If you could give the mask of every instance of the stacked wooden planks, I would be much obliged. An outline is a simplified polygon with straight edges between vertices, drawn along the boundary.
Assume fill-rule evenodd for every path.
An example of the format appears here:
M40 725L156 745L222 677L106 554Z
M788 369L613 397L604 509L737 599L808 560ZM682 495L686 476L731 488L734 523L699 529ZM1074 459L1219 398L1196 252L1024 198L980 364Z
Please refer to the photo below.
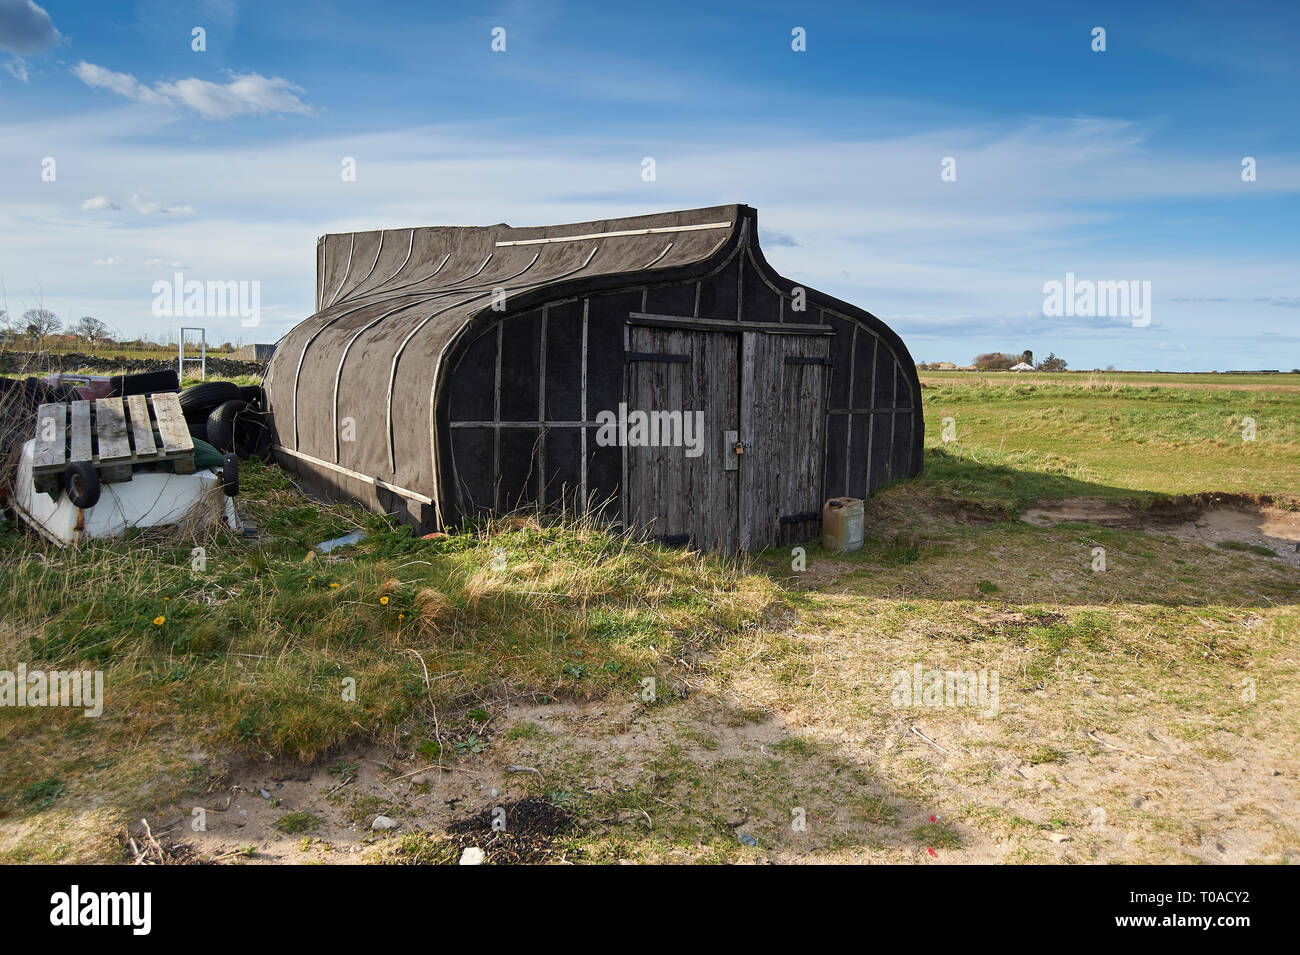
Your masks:
M33 464L33 483L37 490L52 494L58 494L64 471L71 463L92 462L105 482L130 480L135 466L170 462L176 473L194 473L194 445L175 393L165 392L156 394L43 404L38 409Z

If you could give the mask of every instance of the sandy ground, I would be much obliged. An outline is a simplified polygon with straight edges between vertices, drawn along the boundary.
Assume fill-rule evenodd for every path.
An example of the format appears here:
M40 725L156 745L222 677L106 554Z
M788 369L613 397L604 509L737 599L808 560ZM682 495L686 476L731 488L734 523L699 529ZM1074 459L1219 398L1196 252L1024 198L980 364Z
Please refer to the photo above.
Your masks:
M753 832L761 839L752 861L959 864L1011 862L1300 862L1300 852L1279 846L1276 821L1300 818L1293 768L1260 757L1250 742L1225 734L1224 744L1239 750L1233 758L1207 764L1157 721L1127 724L1123 736L1082 727L1073 733L1079 753L1064 764L1037 765L1018 756L1016 721L992 726L972 718L951 724L922 720L899 723L880 736L841 726L798 726L837 758L799 760L783 787L799 793L852 765L884 775L895 765L918 766L945 795L932 799L906 799L882 780L878 786L899 808L896 816L868 832L847 832L846 846L786 831L779 816L741 788L697 786L688 814L716 814L738 833ZM406 766L389 768L391 753L376 749L352 756L360 766L355 780L342 787L326 770L244 766L234 772L230 788L205 800L207 831L192 832L192 815L184 807L151 820L154 835L164 844L180 843L201 856L242 864L347 863L375 860L387 841L415 831L442 833L459 821L543 792L549 780L500 753L475 760L473 765L412 773ZM707 731L718 745L686 752L705 774L729 761L769 762L796 728L778 715L746 727L720 728L708 703L648 714L626 705L560 703L515 710L510 718L539 724L600 767L585 779L581 797L615 793L637 785L669 743L684 744L683 728ZM675 806L662 799L650 812L629 809L603 822L648 833ZM960 833L961 848L919 846L909 834L933 818ZM305 835L282 834L274 824L286 812L307 810L321 817L320 827ZM1016 829L970 824L977 814L995 814L1016 821ZM1138 820L1156 816L1183 820L1168 831L1150 832ZM836 825L834 804L812 812L811 826ZM395 821L393 831L375 832L370 826L380 813ZM1040 700L1017 703L1019 718L1028 718ZM1091 824L1057 828L1053 819L1091 820Z
M340 759L356 766L355 777L345 784L329 769L333 762L315 768L247 763L232 767L227 784L191 807L181 806L150 820L153 833L163 844L179 843L210 859L248 864L351 863L366 861L367 852L404 833L422 831L443 832L460 820L531 797L548 785L547 775L533 766L512 762L503 754L484 755L468 766L459 763L427 766L402 764L387 747L375 747ZM667 711L648 716L633 702L561 703L511 707L507 723L536 725L593 766L606 766L585 779L581 795L610 794L634 785L645 766L668 745L681 739L683 712ZM717 746L693 755L708 762L765 755L767 747L787 734L776 720L722 728L703 718ZM287 834L276 829L277 820L292 812L313 812L321 823L306 834ZM382 815L396 823L392 830L374 830L374 820ZM194 831L195 807L205 810L205 829Z
M1062 662L1052 681L1021 684L1007 671L1000 716L990 720L964 710L898 710L879 697L887 673L917 650L978 660L983 632L1013 632L1038 624L1013 605L964 622L930 622L922 606L900 633L879 631L862 608L871 595L849 561L821 560L800 583L839 616L833 626L807 626L796 612L775 625L800 648L799 671L759 650L726 680L691 671L682 688L686 699L648 708L633 700L493 704L493 719L478 731L491 744L483 753L439 766L401 755L406 746L376 746L305 767L244 762L223 768L203 752L191 757L217 775L208 795L149 818L156 838L183 859L201 856L232 864L347 863L379 860L406 834L442 835L487 812L557 795L604 809L583 823L591 836L612 838L614 855L683 862L709 858L717 839L757 843L738 861L917 863L1204 863L1300 862L1300 792L1291 713L1299 700L1286 673L1260 672L1260 703L1231 729L1208 719L1200 704L1175 702L1240 693L1235 681L1216 688L1191 675L1167 682L1137 679L1119 663L1108 670ZM1299 568L1300 514L1263 506L1211 506L1199 512L1152 514L1097 500L1075 499L1031 509L1023 518L1040 526L1079 521L1132 529L1213 547L1228 541L1264 547ZM1246 640L1279 625L1243 606L1215 625ZM311 812L318 822L307 832L281 832L285 815ZM788 812L807 806L809 832L791 831ZM933 827L950 829L957 842L926 844ZM790 683L813 685L814 694L790 695ZM194 808L205 810L206 830L194 829ZM379 815L393 820L393 829L373 829ZM1265 664L1285 670L1290 659Z
M1230 542L1266 547L1282 559L1300 568L1300 513L1266 506L1233 505L1208 508L1186 520L1171 519L1161 515L1150 515L1108 502L1090 498L1075 498L1026 510L1022 517L1030 523L1043 527L1064 522L1084 522L1105 526L1138 529L1212 546Z

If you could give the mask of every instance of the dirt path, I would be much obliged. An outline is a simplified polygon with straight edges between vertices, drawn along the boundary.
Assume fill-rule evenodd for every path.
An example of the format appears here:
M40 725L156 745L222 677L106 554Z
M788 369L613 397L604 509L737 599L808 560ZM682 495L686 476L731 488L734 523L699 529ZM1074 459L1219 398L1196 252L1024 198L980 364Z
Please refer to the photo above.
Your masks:
M1263 549L1296 567L1300 567L1300 513L1272 507L1240 504L1210 507L1182 519L1176 514L1141 511L1093 498L1076 498L1039 506L1028 510L1022 515L1027 522L1040 526L1050 526L1060 523L1089 523L1107 527L1138 529L1152 533L1165 534L1187 541L1234 549L1233 545Z

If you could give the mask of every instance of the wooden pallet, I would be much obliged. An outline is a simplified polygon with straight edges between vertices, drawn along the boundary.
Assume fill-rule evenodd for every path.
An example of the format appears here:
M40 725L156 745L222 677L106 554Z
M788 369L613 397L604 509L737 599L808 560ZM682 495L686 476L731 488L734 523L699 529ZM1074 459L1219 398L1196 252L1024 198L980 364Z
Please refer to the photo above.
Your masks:
M33 483L38 491L56 494L60 488L64 471L70 463L92 462L105 482L130 480L134 466L170 462L176 473L194 473L194 445L175 392L148 395L43 404L38 409L33 464Z

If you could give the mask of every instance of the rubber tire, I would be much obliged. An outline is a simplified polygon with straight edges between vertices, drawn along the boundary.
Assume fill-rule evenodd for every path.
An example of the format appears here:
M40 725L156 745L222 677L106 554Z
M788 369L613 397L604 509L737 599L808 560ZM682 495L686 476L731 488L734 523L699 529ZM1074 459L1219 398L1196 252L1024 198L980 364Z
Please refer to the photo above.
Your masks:
M110 377L111 396L122 397L167 392L176 392L180 390L180 382L175 370L163 370L159 371L129 374Z
M230 382L205 382L186 389L180 393L179 402L183 415L189 423L194 424L205 420L212 411L227 401L240 399L238 386Z
M252 457L268 459L275 440L270 414L251 407L237 417L234 438L236 452L242 460Z
M101 494L100 476L91 462L75 462L66 466L63 476L63 486L71 502L78 508L87 509L93 507L99 501Z
M204 422L188 424L188 430L192 439L206 441L208 440L208 435L207 420L202 421Z
M237 455L233 453L228 453L223 456L221 472L221 484L224 494L228 497L236 497L239 492L239 460Z
M239 386L240 398L250 405L255 407L259 410L265 410L266 405L264 388L260 385L250 385L248 386Z
M223 453L236 451L236 427L237 417L249 408L247 401L236 399L225 402L212 411L207 418L207 441Z

